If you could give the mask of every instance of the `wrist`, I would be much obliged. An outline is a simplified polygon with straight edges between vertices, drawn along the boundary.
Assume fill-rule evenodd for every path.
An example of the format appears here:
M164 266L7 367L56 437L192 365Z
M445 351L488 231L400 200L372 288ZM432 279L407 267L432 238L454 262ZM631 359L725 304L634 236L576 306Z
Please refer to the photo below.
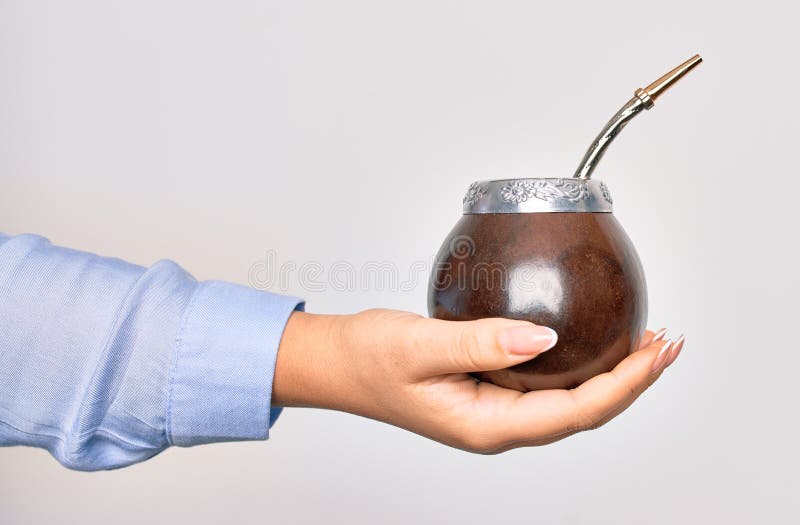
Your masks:
M331 408L331 384L336 383L336 372L342 365L337 357L340 338L339 334L343 316L312 314L296 310L290 317L283 332L278 352L272 394L272 406Z

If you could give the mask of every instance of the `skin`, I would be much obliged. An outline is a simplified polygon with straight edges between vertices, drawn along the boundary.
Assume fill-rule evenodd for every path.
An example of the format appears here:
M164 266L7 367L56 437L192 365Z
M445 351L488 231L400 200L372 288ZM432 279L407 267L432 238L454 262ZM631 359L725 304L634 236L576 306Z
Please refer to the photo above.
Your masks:
M429 319L411 313L391 310L369 310L351 315L318 315L295 311L290 318L280 344L273 390L273 406L329 408L383 421L469 452L492 454L519 447L549 444L578 432L598 428L623 411L650 386L677 357L683 345L682 337L675 343L661 339L664 331L646 333L640 348L610 372L594 377L573 390L548 390L523 393L475 380L467 373L504 368L531 359L555 345L554 331L522 321L499 319L458 322Z

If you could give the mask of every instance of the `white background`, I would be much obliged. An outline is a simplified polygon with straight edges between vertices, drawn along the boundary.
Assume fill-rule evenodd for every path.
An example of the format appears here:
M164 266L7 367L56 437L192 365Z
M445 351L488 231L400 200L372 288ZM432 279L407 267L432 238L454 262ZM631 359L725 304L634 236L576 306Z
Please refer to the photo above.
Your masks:
M321 263L390 261L403 271L431 257L460 214L460 198L472 180L521 176L570 176L595 133L632 92L699 51L706 61L623 132L594 175L606 181L615 197L615 212L640 252L649 282L650 326L687 334L682 357L640 401L606 427L550 446L485 457L457 451L392 427L341 413L289 409L273 429L271 441L170 450L149 462L115 472L88 474L66 471L40 449L0 449L0 523L171 523L262 522L273 523L796 523L798 451L798 232L798 12L792 3L762 2L298 1L0 1L0 231L39 233L60 244L148 264L171 257L198 277L247 283L249 269L273 249L280 261ZM377 306L425 312L425 279L410 290L305 290L295 274L284 292L305 296L310 312L346 313Z

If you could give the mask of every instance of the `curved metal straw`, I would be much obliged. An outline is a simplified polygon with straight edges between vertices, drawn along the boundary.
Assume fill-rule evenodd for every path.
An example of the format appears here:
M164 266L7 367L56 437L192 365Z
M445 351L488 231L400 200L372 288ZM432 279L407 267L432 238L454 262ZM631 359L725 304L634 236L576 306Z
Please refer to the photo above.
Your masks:
M609 121L595 139L586 153L573 177L586 180L590 178L598 163L604 154L608 146L630 120L644 109L650 110L654 105L655 100L676 82L692 69L703 61L699 54L695 56L661 77L643 89L637 89L633 98L626 103Z

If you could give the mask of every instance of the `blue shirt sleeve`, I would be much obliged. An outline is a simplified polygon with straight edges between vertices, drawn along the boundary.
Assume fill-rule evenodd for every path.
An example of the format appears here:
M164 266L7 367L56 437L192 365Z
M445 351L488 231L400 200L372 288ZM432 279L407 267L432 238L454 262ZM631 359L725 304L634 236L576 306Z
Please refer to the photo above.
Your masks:
M289 315L304 306L302 300L223 282L198 282L173 262L161 261L147 269L127 262L54 246L36 235L0 236L0 446L24 445L45 448L64 466L79 470L115 469L148 459L172 445L187 446L223 441L265 439L280 410L271 406L271 393L278 346Z

